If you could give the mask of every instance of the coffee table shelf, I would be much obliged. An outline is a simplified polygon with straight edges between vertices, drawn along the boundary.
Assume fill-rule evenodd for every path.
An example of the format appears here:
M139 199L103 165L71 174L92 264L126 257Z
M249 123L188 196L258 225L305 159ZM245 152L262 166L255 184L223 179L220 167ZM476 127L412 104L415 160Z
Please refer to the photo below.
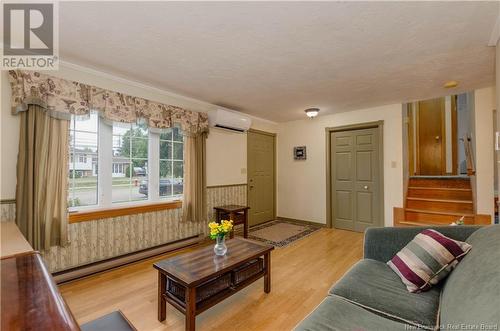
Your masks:
M251 284L261 278L265 276L265 271L263 271L251 277L242 282L236 286L223 290L203 300L196 304L196 308L197 314L199 314L210 308ZM162 295L168 303L172 304L175 308L183 313L187 312L186 311L186 304L174 295L168 292Z

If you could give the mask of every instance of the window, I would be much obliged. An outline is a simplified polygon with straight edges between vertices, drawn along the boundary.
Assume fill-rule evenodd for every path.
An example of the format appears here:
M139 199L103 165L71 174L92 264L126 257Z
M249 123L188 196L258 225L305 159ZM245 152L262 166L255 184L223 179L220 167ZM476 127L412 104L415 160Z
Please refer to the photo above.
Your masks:
M73 117L70 122L70 137L69 152L70 156L69 169L69 175L68 206L72 207L96 205L98 203L97 194L98 189L97 166L98 144L98 114L92 113L87 120L76 120ZM93 162L87 162L86 156L90 156Z
M159 152L160 158L159 175L160 179L159 184L159 197L169 197L182 195L183 191L183 137L181 131L177 126L173 128L169 129L160 134L160 141Z
M113 168L112 177L112 202L121 202L143 200L148 199L147 171L148 157L148 144L149 138L147 126L143 124L141 125L130 124L126 126L121 124L113 126L113 155L112 164Z
M112 125L100 120L97 113L91 113L89 120L84 120L72 118L70 132L70 157L69 174L70 186L68 199L71 210L77 210L87 208L108 208L118 205L149 201L163 201L167 199L178 199L182 197L183 189L183 139L182 130L176 127L155 132L151 132L145 124L131 124L117 123Z

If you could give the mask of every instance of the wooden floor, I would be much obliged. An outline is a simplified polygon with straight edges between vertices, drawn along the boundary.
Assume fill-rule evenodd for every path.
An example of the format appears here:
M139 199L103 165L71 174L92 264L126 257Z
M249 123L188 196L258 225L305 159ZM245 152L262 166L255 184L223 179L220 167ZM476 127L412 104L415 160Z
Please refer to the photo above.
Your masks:
M357 261L362 257L362 234L353 232L329 229L323 229L284 248L273 250L272 255L272 292L266 295L263 291L263 280L260 280L203 313L197 316L197 330L290 330L307 315L323 300L332 284L337 280ZM167 304L167 319L161 324L157 319L157 273L151 264L170 255L165 255L160 257L148 260L60 286L61 291L79 323L84 323L110 312L120 309L138 330L184 330L184 316L171 306Z

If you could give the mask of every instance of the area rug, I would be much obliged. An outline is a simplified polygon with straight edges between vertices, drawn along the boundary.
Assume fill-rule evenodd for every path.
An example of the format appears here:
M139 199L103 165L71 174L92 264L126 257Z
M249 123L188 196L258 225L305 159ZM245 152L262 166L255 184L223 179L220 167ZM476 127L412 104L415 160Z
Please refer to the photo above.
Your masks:
M266 243L274 246L280 248L284 247L298 240L303 238L320 229L322 226L318 226L281 220L276 220L250 227L248 238Z

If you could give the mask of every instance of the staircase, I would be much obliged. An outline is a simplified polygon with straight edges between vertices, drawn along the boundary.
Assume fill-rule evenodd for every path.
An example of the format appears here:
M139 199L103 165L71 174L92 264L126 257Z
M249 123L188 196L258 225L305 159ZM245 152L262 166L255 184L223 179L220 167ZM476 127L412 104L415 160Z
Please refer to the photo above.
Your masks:
M411 177L409 181L405 207L402 213L405 216L398 219L395 224L411 226L432 225L448 225L458 220L463 216L465 224L477 224L475 212L471 185L469 177L456 177Z

